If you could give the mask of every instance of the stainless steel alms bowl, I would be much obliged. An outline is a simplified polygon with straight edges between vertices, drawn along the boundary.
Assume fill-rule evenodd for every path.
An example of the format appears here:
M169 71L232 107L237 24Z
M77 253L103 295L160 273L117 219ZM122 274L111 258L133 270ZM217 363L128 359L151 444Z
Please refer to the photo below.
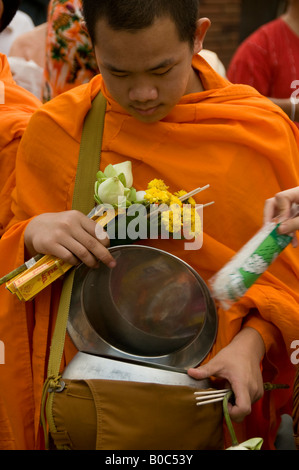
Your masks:
M214 341L217 329L217 319L216 310L206 285L199 275L187 264L180 259L166 252L150 247L138 245L125 245L109 249L117 261L117 266L111 270L102 263L98 269L90 269L81 264L76 270L68 324L68 331L75 345L79 351L104 357L116 358L135 362L148 363L180 369L185 369L199 364L208 353Z

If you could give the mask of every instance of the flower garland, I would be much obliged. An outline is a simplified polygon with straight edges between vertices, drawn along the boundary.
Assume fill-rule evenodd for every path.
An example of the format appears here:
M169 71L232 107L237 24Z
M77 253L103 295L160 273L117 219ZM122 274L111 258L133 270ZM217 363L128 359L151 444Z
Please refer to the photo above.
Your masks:
M163 207L161 214L160 221L165 230L170 234L179 234L184 226L189 228L188 233L188 238L198 236L202 230L202 226L200 217L196 209L196 203L193 197L187 197L188 193L183 190L178 191L173 194L163 180L159 179L154 179L149 182L146 190L137 192L133 186L133 179L131 162L127 161L119 164L109 165L104 170L97 173L97 179L95 183L95 193L94 198L98 204L107 204L118 210L122 208L128 208L135 204L142 204L148 209L148 215L150 206L156 206Z

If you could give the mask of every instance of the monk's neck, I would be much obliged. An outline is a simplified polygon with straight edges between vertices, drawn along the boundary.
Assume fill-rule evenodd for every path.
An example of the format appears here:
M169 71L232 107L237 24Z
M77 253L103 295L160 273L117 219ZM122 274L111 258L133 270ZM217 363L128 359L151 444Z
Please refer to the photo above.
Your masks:
M191 94L194 93L198 93L204 91L204 88L198 72L196 69L192 68L192 69L189 82L187 87L186 90L185 95Z

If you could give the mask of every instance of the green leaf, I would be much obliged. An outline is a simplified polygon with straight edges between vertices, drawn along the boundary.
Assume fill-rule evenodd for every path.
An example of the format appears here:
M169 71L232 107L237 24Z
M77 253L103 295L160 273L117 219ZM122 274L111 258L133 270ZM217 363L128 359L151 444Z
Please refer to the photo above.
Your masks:
M129 193L128 200L131 202L136 202L136 189L132 187L130 190L130 195Z
M99 181L103 180L101 179L106 179L106 178L105 174L101 171L98 171L96 175L96 179Z
M126 179L124 173L120 173L118 176L119 179L124 186L124 187L128 186L126 184Z
M104 172L104 176L107 178L113 177L117 176L117 173L112 164L110 164L105 168Z
M102 204L102 202L98 196L97 195L96 193L94 196L95 201L99 204Z
M124 196L125 196L127 200L129 200L130 190L129 188L125 188L124 191Z

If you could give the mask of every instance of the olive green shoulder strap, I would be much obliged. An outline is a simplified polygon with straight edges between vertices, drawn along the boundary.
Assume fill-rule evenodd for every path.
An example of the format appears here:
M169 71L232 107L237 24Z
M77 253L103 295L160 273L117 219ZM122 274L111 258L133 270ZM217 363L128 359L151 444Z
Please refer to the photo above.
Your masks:
M93 101L92 106L85 119L82 134L72 205L72 208L80 211L87 215L94 205L94 182L100 166L100 159L106 107L106 100L100 91ZM54 392L61 388L60 377L59 373L63 354L72 289L75 270L73 268L65 279L63 286L55 327L51 344L48 368L48 375L43 390L41 417L45 435L46 447L48 447L48 432L46 428L45 409L45 404L47 399L46 410L46 415L50 432L55 433L56 429L52 413L52 408Z
M102 137L103 133L106 107L106 99L100 91L93 101L92 106L85 119L82 133L78 163L74 191L73 195L72 208L80 211L87 215L91 210L94 204L94 183L96 179L96 174L99 170L102 144Z

